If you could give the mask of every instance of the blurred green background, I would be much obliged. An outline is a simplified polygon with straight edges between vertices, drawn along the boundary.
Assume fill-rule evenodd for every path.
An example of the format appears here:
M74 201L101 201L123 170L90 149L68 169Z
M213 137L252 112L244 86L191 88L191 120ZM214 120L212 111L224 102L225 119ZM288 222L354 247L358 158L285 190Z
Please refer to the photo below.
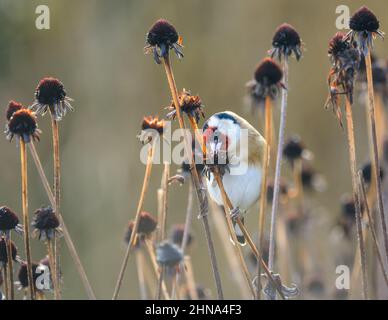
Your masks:
M245 1L221 0L207 1L179 0L152 1L104 0L28 1L0 0L0 102L4 110L11 98L28 105L33 101L35 87L42 77L50 75L62 80L76 110L65 117L60 126L62 173L62 212L75 242L97 297L107 299L111 297L124 252L123 235L128 220L134 216L144 171L138 152L141 146L136 137L143 116L149 114L165 115L163 107L169 104L170 96L163 68L155 64L151 57L143 54L146 32L155 20L162 17L172 22L183 37L185 58L180 61L173 57L173 66L179 89L186 88L201 96L206 108L206 116L228 109L238 113L256 125L258 116L253 117L244 100L246 82L251 79L254 67L266 54L271 45L272 33L280 23L288 22L298 30L305 44L304 58L298 63L292 60L290 68L289 105L287 133L299 133L307 147L315 153L314 167L326 177L328 187L325 192L315 196L318 207L325 207L329 219L335 219L339 212L339 197L351 188L345 134L330 111L325 111L323 106L327 95L326 78L329 67L327 52L328 39L335 33L336 6L343 4L348 5L352 12L365 3L378 15L383 30L388 30L387 2L381 0L351 1L267 0ZM3 138L0 142L0 205L6 205L21 213L20 171L19 150ZM197 241L191 252L197 281L208 286L215 292L201 222L195 218L193 228ZM86 296L62 240L64 284L63 290L64 298L82 299ZM186 187L172 186L169 197L168 224L184 221L186 206ZM43 132L38 149L48 176L52 180L51 135L49 116L39 118L39 125ZM367 159L367 135L365 125L365 112L363 106L357 104L354 110L359 163ZM31 211L48 202L33 163L29 162L29 205ZM131 258L120 298L139 298L134 262ZM150 188L144 209L156 214L156 191L160 183L162 166L155 166ZM35 26L35 7L46 3L51 11L51 30L37 30ZM222 268L226 298L238 298L238 294L226 268ZM33 257L38 261L44 254L44 245L33 240ZM377 40L375 50L378 55L384 56L388 43ZM254 212L247 218L252 230L256 224L257 214ZM224 258L217 238L218 256L222 262ZM21 238L16 240L22 249Z

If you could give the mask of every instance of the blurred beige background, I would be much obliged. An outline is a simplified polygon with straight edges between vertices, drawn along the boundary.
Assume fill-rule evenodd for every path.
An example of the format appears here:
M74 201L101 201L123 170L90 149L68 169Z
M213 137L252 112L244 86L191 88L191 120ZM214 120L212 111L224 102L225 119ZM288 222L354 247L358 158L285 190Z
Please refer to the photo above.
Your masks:
M323 109L327 91L325 82L329 66L327 55L327 40L335 33L336 5L348 4L352 12L365 3L377 14L383 30L388 30L387 2L381 0L349 1L268 0L244 1L221 0L209 1L168 0L162 1L105 1L101 0L31 1L0 0L0 102L3 110L11 98L26 104L32 103L35 88L40 78L49 74L62 80L76 110L61 122L61 148L63 183L62 211L98 298L111 298L124 251L122 242L123 234L128 219L134 216L144 171L138 155L140 144L136 138L143 115L152 114L165 115L163 107L169 104L170 98L163 68L154 64L152 57L143 55L146 31L155 20L162 17L171 21L183 37L185 58L181 61L172 60L178 87L190 89L202 97L207 117L215 112L230 109L249 119L256 125L258 116L252 118L249 108L244 104L245 84L252 77L253 69L270 48L273 32L280 23L288 22L298 30L305 44L304 58L298 63L292 61L290 69L289 106L287 133L298 133L315 156L314 167L326 176L328 186L327 191L316 196L317 204L326 208L329 216L334 219L339 213L339 199L342 193L350 190L350 183L345 132L341 131L332 113ZM7 205L21 213L19 154L14 143L8 143L4 137L0 142L0 205ZM215 293L201 222L195 219L193 227L197 242L192 252L196 277L199 283L208 284ZM84 291L63 242L64 298L85 299ZM186 186L181 188L174 186L170 191L168 223L184 221L186 202ZM39 125L43 132L38 148L48 175L52 177L51 142L49 117L39 118ZM365 128L365 114L363 106L356 105L354 109L359 163L367 159L367 136ZM48 202L32 162L29 165L30 212ZM40 31L35 28L35 7L40 4L47 4L51 10L51 30ZM120 298L138 298L137 281L132 257ZM156 190L160 183L161 166L154 169L145 209L156 214ZM226 298L238 298L238 293L229 278L229 270L222 268ZM43 245L35 240L33 244L33 258L40 259L44 254ZM386 42L376 41L376 54L384 56L388 47ZM248 219L254 227L258 218L253 211ZM224 259L222 251L218 251L220 260ZM215 245L220 248L218 238Z

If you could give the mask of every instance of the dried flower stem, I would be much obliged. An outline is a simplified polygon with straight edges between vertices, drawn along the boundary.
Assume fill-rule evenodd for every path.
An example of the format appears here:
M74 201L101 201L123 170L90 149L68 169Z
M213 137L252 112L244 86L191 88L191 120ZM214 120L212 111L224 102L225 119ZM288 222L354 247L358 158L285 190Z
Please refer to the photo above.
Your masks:
M282 298L284 299L284 296L277 282L273 279L272 274L265 263L262 258L260 260L260 254L257 249L252 239L246 229L240 218L238 217L236 221L248 243L256 257L259 262L261 263L264 270L270 281L275 287L278 291ZM224 204L224 207L230 210L234 207L233 206L229 198L226 193L221 179L217 167L214 174L214 176L216 181L219 188L220 189ZM226 219L228 224L228 228L233 241L234 241L235 245L241 254L241 248L236 244L238 243L236 235L233 229L233 224L230 215L225 212ZM252 289L252 284L250 285L254 297L256 291ZM260 281L260 278L257 280Z
M64 220L60 212L58 214L64 237L66 243L75 266L77 270L82 282L89 299L96 300L96 298L85 271L81 261L71 237ZM42 182L44 188L49 199L51 206L55 208L55 199L46 175L44 171L38 154L35 147L34 143L31 141L28 145L36 167Z
M146 168L140 198L139 200L133 227L131 235L125 254L124 258L118 277L113 296L112 300L116 300L118 296L122 283L124 275L127 265L130 252L134 245L137 237L137 233L140 220L141 212L144 203L146 191L147 191L151 174L152 165L153 161L154 149L153 145L149 147L147 159Z
M211 216L213 220L213 224L222 244L224 252L230 267L230 273L235 284L239 289L242 299L250 299L250 288L244 280L244 276L240 271L239 261L238 256L236 258L236 251L230 249L233 245L231 241L225 241L230 235L225 217L224 210L213 202L210 203L212 212Z
M223 300L223 294L221 280L213 242L209 224L207 215L208 213L208 206L206 194L204 191L204 186L201 184L197 170L195 165L191 165L190 169L192 180L195 187L197 197L199 202L200 210L200 216L204 226L205 232L212 268L217 290L217 295L219 300ZM169 54L163 58L163 63L166 73L168 82L175 107L180 128L184 130L185 126L181 111L178 97L178 93L170 62ZM186 153L189 157L191 154L191 161L193 158L191 148L191 142L187 139L186 132L184 132L185 147Z
M139 250L138 249L135 253L136 267L137 271L138 281L140 293L141 300L147 300L147 292L145 280L144 267L144 258L143 253Z
M368 300L368 284L367 280L366 259L366 255L365 246L363 238L361 219L360 200L358 190L358 183L357 172L356 157L355 146L354 131L352 111L352 106L348 98L346 96L345 107L347 126L347 133L350 165L352 181L353 191L353 198L355 205L356 224L358 244L360 253L362 274L362 278L363 298Z
M359 170L358 174L359 182L359 187L363 202L365 210L366 211L369 222L369 228L370 228L373 240L374 247L377 255L378 261L386 284L388 287L388 275L385 269L383 259L377 237L377 234L375 228L375 222L370 212L369 206L366 194L365 187L365 183L362 174Z
M376 114L374 97L373 80L372 72L371 55L371 48L368 48L368 53L365 57L365 61L367 77L368 91L368 107L369 114L371 135L372 141L372 155L371 159L372 163L372 171L375 178L377 197L377 207L379 212L383 231L384 243L386 258L388 261L388 236L382 196L382 189L380 175L380 167L378 149L378 145L376 129Z
M166 270L165 271L165 266L162 265L160 268L160 273L159 273L157 289L156 295L155 299L157 300L161 300L162 290L162 285L164 282L164 278Z
M193 268L190 256L185 256L184 260L185 266L184 270L185 274L187 287L191 298L193 300L198 300L198 296L196 288L195 280L194 275Z
M187 203L186 216L183 234L182 238L181 249L184 254L189 238L193 214L193 185L191 181L190 181L188 185L188 198Z
M6 246L8 261L8 267L7 267L9 274L8 281L9 279L9 300L14 300L14 289L13 270L12 250L12 244L10 236L6 240Z
M268 266L271 271L274 267L275 243L275 239L276 217L278 211L279 203L280 185L281 171L281 167L283 152L283 148L285 135L286 117L287 113L288 95L288 58L289 57L285 56L283 62L283 78L284 88L282 90L281 115L280 117L279 134L277 150L276 166L275 171L274 186L271 216L270 239L269 249Z
M53 246L53 242L51 239L47 239L46 244L47 252L49 259L49 263L51 275L52 280L54 289L55 291L55 288L58 288L57 279L58 281L57 277L55 277L51 271L55 270L53 269L55 264L55 258Z
M3 263L2 269L5 293L6 300L9 300L10 298L9 286L10 286L9 282L8 271L7 264L5 263Z
M160 227L160 240L164 240L166 236L166 222L167 218L168 200L168 182L170 174L170 164L165 162L162 180L162 197L161 220L159 225Z
M28 278L29 290L31 301L36 299L35 293L35 289L33 279L32 263L30 243L29 225L30 225L28 213L28 195L27 168L27 164L26 145L22 137L19 139L20 143L21 165L22 189L22 205L23 217L24 237L24 241L25 251L27 262L27 274Z
M160 272L161 272L157 262L155 254L153 245L152 243L149 239L145 239L144 241L146 246L147 252L150 258L155 274L158 280L160 277ZM168 292L167 287L164 281L163 280L161 289L165 300L170 300L170 296Z
M59 128L58 123L55 119L54 114L50 113L51 117L52 129L53 146L54 170L54 184L55 206L55 214L57 215L58 212L60 212L60 182L61 178L60 169L60 163L59 140ZM54 299L57 300L61 298L61 293L59 275L59 245L58 241L54 236L53 243L53 251L54 255L53 274L56 279L54 282Z
M272 136L272 125L273 121L272 116L272 105L271 98L267 96L265 100L265 130L264 128L266 144L264 152L263 167L261 190L260 194L261 194L259 206L259 222L258 229L259 241L258 245L259 249L259 253L263 253L264 243L264 230L266 210L267 200L267 184L269 172L270 157ZM261 283L259 280L258 283L256 293L256 298L260 300L261 292ZM262 271L261 265L259 262L257 265L257 275L259 279Z

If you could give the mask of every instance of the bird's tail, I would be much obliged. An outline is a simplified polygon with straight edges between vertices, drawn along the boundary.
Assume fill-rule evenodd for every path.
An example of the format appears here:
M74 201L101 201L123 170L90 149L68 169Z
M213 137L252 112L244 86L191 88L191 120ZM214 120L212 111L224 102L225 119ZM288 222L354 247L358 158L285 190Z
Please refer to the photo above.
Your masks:
M238 243L242 246L245 246L246 244L246 240L244 235L242 231L237 223L234 223L234 230L235 230ZM241 220L244 225L244 219L242 218ZM233 242L233 241L231 238L230 240Z

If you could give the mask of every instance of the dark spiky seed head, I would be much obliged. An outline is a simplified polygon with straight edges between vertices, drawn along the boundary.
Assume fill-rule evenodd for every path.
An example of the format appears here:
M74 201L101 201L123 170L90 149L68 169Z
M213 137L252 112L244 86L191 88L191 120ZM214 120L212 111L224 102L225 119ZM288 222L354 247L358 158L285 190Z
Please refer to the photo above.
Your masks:
M161 120L158 119L158 117L148 116L143 118L142 127L141 125L142 130L146 130L151 129L156 130L160 135L163 134L165 123L163 119Z
M350 29L351 29L358 32L366 31L367 32L376 32L379 28L379 22L374 13L370 11L367 7L364 6L357 10L354 14L350 19L349 24Z
M337 32L334 36L334 37L330 39L329 44L328 54L334 57L336 57L340 54L342 53L346 50L350 48L350 44L349 43L346 39L346 35L345 34L341 32Z
M301 41L300 37L298 33L293 26L289 25L291 24L284 23L277 28L273 37L272 43L273 47L277 48L290 47L294 47L299 46L301 45Z
M29 284L28 279L27 268L27 264L24 262L23 262L20 267L18 274L18 279L22 287L24 288L28 287ZM32 271L34 284L35 284L37 279L39 275L40 274L36 272L39 266L38 264L33 262L32 265Z
M281 68L273 59L269 58L266 58L262 60L262 61L257 67L254 73L254 77L257 82L260 83L264 84L269 86L278 84L282 79L283 75Z
M190 173L190 170L191 166L187 162L183 162L181 168L184 173ZM204 167L205 167L203 163L196 163L196 169L198 173L199 174L200 174L204 171Z
M22 104L17 102L13 100L11 100L8 105L7 109L6 110L6 117L7 121L9 121L14 113L19 110L25 108Z
M285 144L283 151L284 156L291 161L301 158L304 148L301 141L299 136L292 136Z
M36 229L44 231L44 230L48 230L57 228L60 224L58 219L53 209L49 206L45 207L42 207L36 210L34 214L34 218L33 225Z
M1 206L3 207L0 207L0 230L3 231L8 231L13 229L18 225L19 221L19 220L16 214L9 208L5 206Z
M370 184L372 175L372 167L370 161L362 166L362 175L365 182L365 183ZM380 168L380 179L382 180L384 177L384 172L382 168Z
M27 109L20 109L13 114L8 123L8 127L10 132L15 135L24 136L33 136L37 128L37 124L35 115L34 114L31 110Z
M163 266L172 267L176 266L181 262L183 258L183 254L179 247L172 243L168 241L164 241L158 245L156 249L156 258L158 263Z
M152 46L164 44L168 44L169 45L177 42L179 37L177 32L174 26L166 20L164 19L160 19L154 23L147 34L147 43Z
M3 236L0 240L0 262L4 264L6 264L8 261L7 248L7 242ZM11 250L12 260L16 260L17 253L17 249L13 241L11 241Z
M140 215L140 219L138 229L138 233L144 234L147 235L151 234L155 230L157 226L157 222L156 220L150 213L143 211Z
M182 224L176 224L172 226L170 238L173 243L180 247L182 244L183 237L184 233L185 226ZM189 232L187 243L187 247L188 247L192 244L193 238L192 234L190 233Z
M51 106L60 102L64 100L66 96L66 92L63 85L61 81L55 78L51 77L44 77L39 83L36 89L35 94L36 100L40 103L44 105L49 105Z
M274 182L272 181L270 181L267 186L267 201L272 202L273 198L274 188ZM284 196L288 194L288 186L286 182L282 179L281 178L279 185L279 187L280 195Z

